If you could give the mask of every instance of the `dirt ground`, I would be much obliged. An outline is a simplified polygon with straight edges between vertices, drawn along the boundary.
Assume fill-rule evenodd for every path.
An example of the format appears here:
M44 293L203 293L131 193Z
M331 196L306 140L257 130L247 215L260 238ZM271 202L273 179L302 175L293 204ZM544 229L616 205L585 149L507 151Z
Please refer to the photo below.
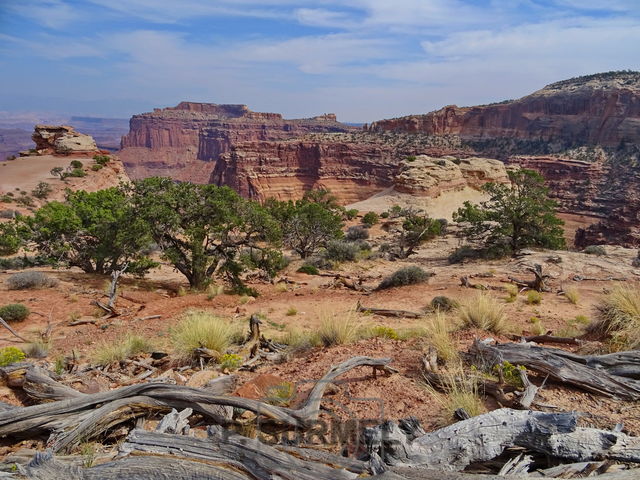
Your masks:
M479 284L503 306L514 334L533 334L535 316L538 324L558 335L580 334L584 324L575 322L577 316L593 318L595 305L603 293L619 282L636 282L640 280L640 272L631 266L636 250L607 246L605 256L594 256L572 251L552 252L531 252L519 258L448 265L447 257L459 241L451 235L429 243L407 261L366 260L342 264L335 273L363 278L365 285L375 287L383 277L405 265L419 265L435 274L428 283L367 293L332 287L333 277L295 273L302 261L293 261L282 275L287 281L278 284L260 283L251 284L261 293L256 299L225 294L211 298L205 293L184 292L187 285L181 276L165 265L142 280L127 278L122 282L118 304L120 316L110 320L99 320L101 312L92 302L103 298L109 282L107 277L86 274L76 269L64 270L38 269L60 280L58 287L38 290L9 291L5 281L14 271L0 272L0 305L23 302L32 312L26 321L12 325L22 335L34 339L52 323L53 345L45 361L52 365L57 358L75 355L81 363L89 362L93 351L102 344L117 342L126 334L135 333L152 340L157 350L170 352L169 331L187 309L202 309L243 325L252 313L264 315L263 330L267 337L278 339L292 326L313 332L325 318L351 316L358 302L367 307L422 311L435 296L444 295L460 301L479 292L460 285L460 276L468 276L474 284ZM428 347L429 338L419 337L403 341L372 338L330 348L316 347L279 364L268 364L252 372L238 372L240 386L268 374L299 385L302 393L333 365L354 355L391 358L399 374L373 376L369 369L357 369L345 375L325 402L334 405L334 414L340 418L379 419L400 419L413 414L429 430L441 423L440 406L424 387L419 368L422 355ZM585 424L609 428L620 422L629 432L640 434L640 408L636 404L611 400L550 383L540 393L538 399L556 410L581 410ZM580 298L576 306L557 293L545 293L539 305L529 305L523 292L510 304L504 289L510 276L529 278L526 268L536 263L542 264L552 276L551 285L554 291L571 287L577 290ZM385 325L399 330L420 328L426 319L393 318L356 314L362 325ZM509 337L497 337L486 332L466 330L453 333L459 349L464 352L475 339L490 337L507 342ZM0 400L19 405L21 399L8 387L0 387ZM5 329L0 334L0 346L19 345ZM69 326L69 322L81 319L95 320L96 324ZM377 225L372 232L382 240L384 233ZM118 385L104 381L101 388L113 388ZM595 341L588 348L597 350L603 346ZM487 400L487 408L495 408L491 400ZM532 379L540 385L542 379Z

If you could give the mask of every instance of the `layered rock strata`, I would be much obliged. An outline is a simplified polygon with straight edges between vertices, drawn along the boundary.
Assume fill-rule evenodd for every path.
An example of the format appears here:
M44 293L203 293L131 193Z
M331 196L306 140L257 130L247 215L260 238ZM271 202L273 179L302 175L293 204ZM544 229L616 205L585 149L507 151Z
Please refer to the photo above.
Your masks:
M93 153L98 151L96 143L91 136L77 132L73 127L64 125L36 125L33 133L31 137L35 144L35 151L29 151L21 152L22 156L34 155L82 153Z

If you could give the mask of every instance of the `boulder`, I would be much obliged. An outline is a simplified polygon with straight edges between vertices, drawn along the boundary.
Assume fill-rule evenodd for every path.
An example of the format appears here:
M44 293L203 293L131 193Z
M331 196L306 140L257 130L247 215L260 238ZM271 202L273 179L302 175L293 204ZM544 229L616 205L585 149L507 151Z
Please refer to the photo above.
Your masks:
M95 140L91 136L77 132L73 127L64 125L57 126L49 125L36 125L32 134L32 138L36 145L36 151L40 154L57 154L80 153L88 153L97 152L98 150Z

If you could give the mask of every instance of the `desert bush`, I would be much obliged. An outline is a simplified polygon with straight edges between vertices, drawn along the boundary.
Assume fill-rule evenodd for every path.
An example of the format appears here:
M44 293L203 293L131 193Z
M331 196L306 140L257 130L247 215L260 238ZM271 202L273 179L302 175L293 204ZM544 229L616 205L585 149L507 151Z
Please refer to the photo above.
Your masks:
M10 222L0 223L0 256L12 255L18 252L23 244L24 240L19 227L16 225L16 221L12 221Z
M539 292L535 290L529 290L527 293L527 303L531 305L539 305L542 301L542 294Z
M16 203L25 207L32 207L35 205L32 197L28 195L23 192L16 200Z
M507 323L503 308L497 303L495 299L484 293L479 293L463 301L458 309L460 319L465 327L474 327L494 333L499 334L507 331Z
M289 307L287 311L286 312L286 316L293 316L297 315L298 311L295 307Z
M369 212L364 215L362 219L362 223L367 226L370 227L378 223L379 221L379 216L377 213L373 212Z
M344 212L344 215L347 220L352 220L356 218L359 212L357 209L349 209Z
M448 262L451 264L455 264L462 263L466 260L478 258L478 254L476 250L469 246L462 246L453 251L448 257Z
M0 218L7 219L13 219L18 217L22 214L19 211L10 209L6 209L8 210L1 210L0 213Z
M25 353L17 347L11 346L0 348L0 367L2 367L15 363L19 362L25 359Z
M110 157L107 155L94 155L93 159L96 163L97 164L102 166L106 165L110 160Z
M19 257L5 258L0 258L0 269L4 269L19 270L23 269L46 265L46 261L45 261L40 257L32 257L23 256Z
M46 182L40 181L36 186L31 192L33 196L39 199L46 199L52 191L52 187Z
M77 160L72 160L70 163L70 167L73 169L80 169L83 167L83 163L81 161Z
M421 283L427 281L431 275L420 267L416 266L408 266L410 267L405 267L398 270L389 276L383 279L377 288L378 290L409 285Z
M440 311L436 311L435 314L429 317L426 323L424 336L428 341L436 350L438 359L445 363L449 363L455 361L459 358L459 353L451 335L452 332L456 330L457 326L455 321Z
M317 275L320 273L318 268L315 266L308 263L304 263L297 271L300 273L304 273L308 275Z
M444 218L440 218L436 220L440 225L440 235L444 236L447 232L449 224L448 220Z
M329 260L341 262L350 261L355 261L360 250L356 244L339 240L333 240L327 243L326 248L323 254L324 257Z
M182 319L171 332L171 338L175 351L184 357L191 357L195 349L202 347L224 354L231 344L237 333L238 328L229 321L215 316L208 312L194 310L186 313Z
M359 225L349 227L346 233L345 237L347 241L367 240L369 237L369 233L368 229Z
M606 249L601 245L591 245L584 248L583 253L591 255L602 256L606 255Z
M0 317L4 319L7 322L19 322L23 321L27 318L31 311L24 305L20 303L16 303L14 304L10 304L0 307Z
M564 295L571 304L577 305L579 301L580 298L579 293L577 289L573 287L568 288L564 290Z
M72 177L77 178L81 178L86 176L87 175L85 171L81 168L75 168L70 171L63 174L63 178Z
M102 165L96 164L94 165L92 165L91 168L92 171L100 171L103 167Z
M610 336L615 343L630 349L640 348L640 291L639 287L623 286L617 286L608 294L602 298L596 308L598 313L597 319L590 324L588 330L594 332Z
M59 281L55 278L49 276L42 272L36 271L31 271L27 272L21 272L13 274L6 280L9 290L18 290L42 288L54 287L58 285Z
M219 360L219 364L222 369L226 369L232 371L238 369L242 364L243 359L240 355L234 354L223 354Z
M357 339L360 328L359 322L358 322L354 311L350 311L343 315L335 314L326 314L321 320L318 332L320 341L327 347L351 343Z
M146 339L137 335L128 335L123 338L119 339L112 343L103 343L94 351L93 358L94 363L101 365L108 365L117 362L121 362L130 357L143 353L150 353L153 349L152 344Z
M505 383L517 388L522 388L524 387L520 373L520 371L526 371L525 367L518 365L514 365L507 361L505 361L498 364L494 365L492 370L497 376L505 381Z
M364 334L366 337L373 338L385 338L395 340L399 339L399 335L397 331L391 327L379 325L368 328Z
M430 308L435 311L447 312L457 307L460 304L455 300L445 296L436 296L431 300L430 304Z

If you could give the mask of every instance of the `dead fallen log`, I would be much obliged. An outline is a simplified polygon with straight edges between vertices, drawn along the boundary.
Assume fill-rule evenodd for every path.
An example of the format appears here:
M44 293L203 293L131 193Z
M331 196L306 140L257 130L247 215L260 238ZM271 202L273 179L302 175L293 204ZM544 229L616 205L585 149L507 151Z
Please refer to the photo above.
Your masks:
M636 379L640 373L640 351L621 352L616 354L597 356L582 356L558 349L537 346L525 343L511 343L490 345L476 340L469 351L479 361L485 364L494 365L507 361L514 365L522 365L528 369L548 377L552 380L600 395L628 400L640 400L640 380Z
M524 340L525 342L546 343L563 344L576 345L580 345L584 342L578 338L570 337L559 337L551 335L552 331L548 331L546 334L542 335L523 336L513 335L508 336L513 340Z
M520 287L528 288L539 292L548 291L550 290L546 283L551 276L543 272L543 267L539 264L535 264L534 267L528 267L526 270L534 274L534 279L531 281L523 280L509 276L508 278L514 283Z
M607 459L629 462L640 463L640 439L622 433L577 427L577 413L550 413L514 410L505 408L465 420L432 432L416 437L412 429L390 422L365 430L364 437L374 473L380 473L389 466L403 466L422 467L446 471L462 470L472 463L486 461L496 458L508 447L520 447L557 458L574 462Z
M366 357L354 357L333 367L317 382L300 408L294 409L272 405L256 400L223 395L211 388L204 389L154 382L133 385L94 394L81 394L50 379L42 379L46 386L43 394L37 390L34 397L42 399L60 398L66 395L66 399L44 404L25 407L0 412L0 436L32 437L45 433L55 433L51 438L53 451L63 451L83 440L87 440L125 421L153 412L189 408L214 422L227 425L230 420L221 416L219 406L227 406L254 412L263 424L273 423L289 428L306 428L318 419L320 404L326 388L339 376L355 368L363 366L373 367L374 371L381 370L389 373L394 371L388 365L390 359L377 359Z
M366 307L362 306L359 301L356 308L357 312L367 312L378 315L390 317L403 318L412 318L416 319L425 316L423 314L416 312L402 310L388 309L374 308Z

